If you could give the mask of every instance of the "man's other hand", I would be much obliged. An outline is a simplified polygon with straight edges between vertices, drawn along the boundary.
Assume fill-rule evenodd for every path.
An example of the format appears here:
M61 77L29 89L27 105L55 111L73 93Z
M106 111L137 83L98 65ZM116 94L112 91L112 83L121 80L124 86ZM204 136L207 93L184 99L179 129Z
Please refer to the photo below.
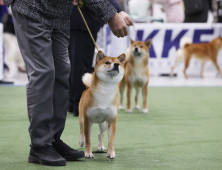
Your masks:
M127 26L123 18L117 13L115 13L113 17L108 21L108 24L110 28L114 35L118 37L118 38L120 37L124 37L128 35L128 31Z
M127 26L129 26L133 25L133 22L129 15L125 12L123 11L122 10L119 14L124 20Z
M0 1L0 5L4 5L3 1L1 0Z
M78 5L78 1L80 0L74 0L73 4L76 5Z

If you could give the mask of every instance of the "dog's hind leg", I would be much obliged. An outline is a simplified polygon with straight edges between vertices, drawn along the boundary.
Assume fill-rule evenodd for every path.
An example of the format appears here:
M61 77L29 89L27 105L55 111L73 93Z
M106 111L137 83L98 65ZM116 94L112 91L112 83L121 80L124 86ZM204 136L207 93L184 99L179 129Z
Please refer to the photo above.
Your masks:
M143 87L142 91L143 99L143 107L142 111L143 113L147 113L148 112L147 103L148 87L148 83Z
M93 123L89 121L87 117L85 115L84 120L84 126L85 142L85 157L88 158L94 158L94 155L92 154L91 141L91 135L92 125Z
M124 109L123 102L123 95L125 87L125 75L120 83L119 87L120 93L120 102L119 109L122 110Z
M81 126L80 124L80 130L79 143L80 147L83 147L85 143L85 139L83 127L83 122Z
M178 58L176 58L175 63L172 67L171 70L170 76L172 77L173 76L173 72L175 68L178 64Z
M116 127L117 115L112 121L108 123L108 139L109 137L108 148L107 157L111 159L114 159L116 157L114 147L114 142L116 130Z
M212 62L218 71L221 77L222 77L222 72L221 72L219 67L217 63L217 60L215 59L211 59Z
M138 103L138 98L139 92L139 88L134 89L136 90L135 101L135 109L140 109L140 107Z
M184 75L187 80L188 78L188 77L186 73L186 71L189 65L190 59L190 57L188 56L186 56L185 63L185 67L183 73L184 71Z
M84 129L84 119L81 113L80 112L79 117L80 130L79 143L80 147L83 147L85 142Z
M171 71L170 76L173 77L173 71L176 65L177 64L174 64L171 69Z
M172 66L170 76L172 77L173 76L173 72L175 68L176 67L180 64L182 63L183 59L183 50L179 49L178 50L176 53L176 55L175 64Z
M127 108L126 112L128 113L132 113L133 112L131 108L131 96L132 88L130 82L127 82Z
M103 135L105 134L102 134L106 131L107 125L107 123L105 122L99 124L100 133L98 135L98 150L105 150L105 148L103 142Z
M201 75L200 73L201 77L202 79L203 77L203 71L205 63L206 62L202 62L201 65Z

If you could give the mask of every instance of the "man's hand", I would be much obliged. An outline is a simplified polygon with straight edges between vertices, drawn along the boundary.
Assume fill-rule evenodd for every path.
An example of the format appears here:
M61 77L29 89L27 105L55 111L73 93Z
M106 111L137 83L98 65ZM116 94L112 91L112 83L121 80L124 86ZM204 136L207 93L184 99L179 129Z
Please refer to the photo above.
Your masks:
M78 1L80 0L74 0L73 4L76 5L78 5Z
M110 28L114 35L118 37L118 38L120 37L124 37L128 35L128 31L127 26L123 18L117 13L115 13L113 17L108 21L108 24Z
M119 14L124 20L127 26L129 26L133 25L133 22L129 15L125 12L123 11L122 10Z
M0 1L0 5L4 5L3 1L1 0Z

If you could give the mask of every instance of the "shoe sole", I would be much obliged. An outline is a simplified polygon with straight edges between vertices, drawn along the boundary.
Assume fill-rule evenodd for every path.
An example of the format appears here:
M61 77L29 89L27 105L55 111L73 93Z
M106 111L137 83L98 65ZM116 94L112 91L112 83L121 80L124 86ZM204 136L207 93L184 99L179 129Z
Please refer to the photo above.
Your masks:
M34 163L43 165L52 166L66 166L66 161L60 160L62 161L53 162L43 161L39 159L29 155L28 160L29 163Z
M84 152L83 152L81 153L80 153L74 156L64 156L63 158L67 159L65 160L68 161L74 161L81 158L84 158L85 156Z

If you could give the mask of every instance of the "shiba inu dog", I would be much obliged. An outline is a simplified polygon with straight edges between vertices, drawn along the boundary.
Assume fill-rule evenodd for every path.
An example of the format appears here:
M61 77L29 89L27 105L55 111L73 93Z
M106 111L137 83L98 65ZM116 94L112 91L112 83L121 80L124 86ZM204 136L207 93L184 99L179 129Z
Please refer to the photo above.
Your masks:
M217 63L217 57L218 53L222 46L222 38L220 37L217 38L208 43L194 44L192 44L192 40L188 39L190 38L185 38L181 39L180 46L181 47L177 50L175 63L171 70L171 75L173 75L173 71L176 66L183 62L185 63L184 74L185 77L188 78L186 71L189 65L190 60L193 56L194 57L201 62L201 76L203 79L203 68L205 64L205 62L210 60L214 65L218 71L222 78L222 72L221 72Z
M118 91L119 83L122 79L124 75L124 65L126 57L124 53L118 57L108 57L104 55L100 50L97 55L96 60L95 70L93 74L86 73L83 77L83 82L87 89L84 91L80 100L79 111L79 116L80 132L79 143L82 148L85 142L85 158L93 158L91 146L91 142L90 138L92 125L94 123L98 123L99 125L100 132L98 136L98 150L105 150L103 142L103 133L105 132L108 122L108 139L109 137L107 157L113 159L116 157L114 147L114 141L116 130L116 125L118 110Z
M131 96L132 88L136 88L135 104L135 108L139 110L140 107L138 103L138 98L139 90L142 89L143 101L142 111L143 113L147 113L148 112L147 103L148 87L149 77L149 68L148 64L149 54L149 49L151 45L151 41L150 39L145 42L138 41L134 41L131 39L131 45L130 49L127 50L126 54L127 60L125 66L125 74L123 79L120 84L120 104L119 109L124 109L123 104L123 94L125 85L126 83L127 89L127 113L131 113L133 112L131 106Z

